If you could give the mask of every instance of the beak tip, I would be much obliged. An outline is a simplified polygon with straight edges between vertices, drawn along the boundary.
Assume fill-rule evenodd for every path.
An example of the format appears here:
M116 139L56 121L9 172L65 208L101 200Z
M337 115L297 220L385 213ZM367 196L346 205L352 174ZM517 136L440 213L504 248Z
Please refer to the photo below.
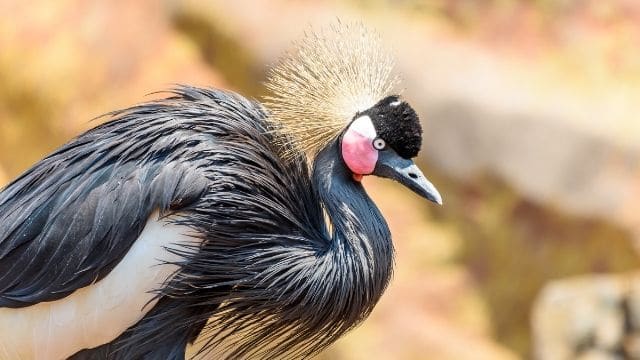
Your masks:
M431 199L433 202L441 206L443 205L443 201L441 195L439 193L435 193L433 196L433 199Z
M441 206L443 205L443 202L442 197L438 190L435 187L435 186L425 179L426 184L423 189L427 190L423 193L423 196L427 198L429 200Z

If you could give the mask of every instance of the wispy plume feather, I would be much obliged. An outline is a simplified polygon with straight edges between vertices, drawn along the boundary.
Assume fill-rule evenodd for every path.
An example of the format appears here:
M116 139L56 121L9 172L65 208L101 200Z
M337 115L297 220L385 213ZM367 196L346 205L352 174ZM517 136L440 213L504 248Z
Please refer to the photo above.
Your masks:
M275 67L270 70L266 86L273 95L265 97L265 104L271 113L270 120L275 127L291 137L294 147L312 156L337 136L357 113L372 106L381 99L390 94L398 81L398 77L391 75L394 64L392 57L385 50L378 34L359 23L344 23L339 21L332 26L316 31L308 31L302 39L294 44L295 48L286 54Z

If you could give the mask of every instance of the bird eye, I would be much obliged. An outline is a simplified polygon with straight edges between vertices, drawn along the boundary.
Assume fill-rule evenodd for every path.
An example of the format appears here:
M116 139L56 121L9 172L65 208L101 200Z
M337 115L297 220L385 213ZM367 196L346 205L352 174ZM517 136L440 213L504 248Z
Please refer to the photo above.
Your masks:
M377 138L373 140L373 147L378 150L383 150L386 146L386 142L381 138Z

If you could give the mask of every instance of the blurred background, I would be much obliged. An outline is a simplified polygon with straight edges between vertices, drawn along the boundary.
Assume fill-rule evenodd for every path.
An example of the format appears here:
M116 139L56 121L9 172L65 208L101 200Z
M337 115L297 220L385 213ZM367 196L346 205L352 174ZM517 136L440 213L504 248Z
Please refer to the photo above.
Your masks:
M397 250L395 279L368 321L332 346L320 359L602 359L640 358L640 257L640 120L640 2L629 0L532 0L222 1L21 1L0 0L0 184L5 184L61 144L105 119L90 120L101 114L153 98L149 93L180 83L226 88L259 99L264 93L263 82L266 69L311 25L322 26L339 19L361 21L379 31L397 58L397 71L403 78L403 95L414 105L425 125L425 142L418 162L443 195L445 206L435 207L393 183L366 178L365 184L390 223Z

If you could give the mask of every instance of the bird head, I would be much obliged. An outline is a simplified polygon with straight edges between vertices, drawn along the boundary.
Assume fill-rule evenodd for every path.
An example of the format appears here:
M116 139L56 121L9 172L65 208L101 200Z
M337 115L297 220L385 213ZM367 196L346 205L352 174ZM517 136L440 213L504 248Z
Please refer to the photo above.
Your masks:
M331 27L309 32L269 73L266 85L272 94L266 97L265 104L271 113L270 120L278 131L286 135L285 158L302 151L312 157L334 140L339 140L339 155L353 175L353 180L358 182L366 175L374 175L395 180L422 196L441 205L441 196L412 160L419 152L422 141L422 130L417 113L409 104L393 91L400 79L392 74L393 60L383 47L379 35L359 23L346 23L338 22Z
M412 160L419 152L422 141L422 129L417 114L410 105L398 96L392 95L381 100L372 107L362 112L357 114L341 135L340 149L342 157L346 165L352 173L354 181L360 181L364 175L374 175L395 180L406 186L418 194L438 204L442 204L441 195Z

